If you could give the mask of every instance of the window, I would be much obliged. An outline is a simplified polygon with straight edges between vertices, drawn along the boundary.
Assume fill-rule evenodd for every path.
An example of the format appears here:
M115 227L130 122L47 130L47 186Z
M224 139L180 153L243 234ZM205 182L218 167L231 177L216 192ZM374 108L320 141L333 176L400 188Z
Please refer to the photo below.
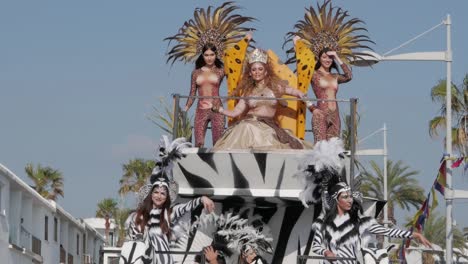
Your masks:
M79 245L80 247L79 240L79 234L77 234L76 241L76 254L79 255Z
M57 242L58 240L58 220L55 216L54 218L54 241Z
M113 232L109 232L109 244L110 246L114 246L114 233Z
M45 216L44 229L44 240L47 241L48 241L48 216Z
M0 214L3 214L4 212L4 211L2 203L2 193L3 185L0 181Z
M86 234L83 234L83 238L82 242L83 246L82 244L82 251L84 255L86 252Z

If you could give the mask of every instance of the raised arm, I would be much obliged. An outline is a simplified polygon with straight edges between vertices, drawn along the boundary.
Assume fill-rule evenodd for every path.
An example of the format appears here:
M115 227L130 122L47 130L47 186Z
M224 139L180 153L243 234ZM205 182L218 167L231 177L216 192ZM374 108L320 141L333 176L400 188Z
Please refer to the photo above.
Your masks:
M340 66L342 69L344 73L345 74L338 74L337 79L338 83L344 83L349 82L352 78L352 74L351 70L349 66L343 63L341 63Z
M337 75L337 79L338 83L344 83L349 82L352 78L352 74L351 70L348 65L344 64L339 57L336 52L337 51L331 51L327 52L327 55L332 56L334 60L342 69L344 73L345 74L339 74Z
M391 237L404 238L408 238L412 237L412 231L407 231L394 228L387 228L377 222L374 218L370 217L362 217L360 226L359 230L360 234L362 234L366 232L369 232L373 234L380 234Z
M190 201L186 203L182 204L175 205L172 209L171 220L173 222L175 222L186 213L189 211L192 211L196 208L202 203L204 207L208 212L212 212L214 209L214 204L212 200L205 196L201 197L197 198Z
M186 212L191 211L198 207L201 203L201 197L200 197L189 201L190 202L175 205L172 209L171 220L173 222L175 222L186 213Z
M196 91L197 87L196 82L197 75L195 70L193 71L192 72L191 79L191 83L190 96L194 96L196 95ZM195 99L196 98L188 98L186 104L185 108L184 106L184 111L188 111L192 105Z

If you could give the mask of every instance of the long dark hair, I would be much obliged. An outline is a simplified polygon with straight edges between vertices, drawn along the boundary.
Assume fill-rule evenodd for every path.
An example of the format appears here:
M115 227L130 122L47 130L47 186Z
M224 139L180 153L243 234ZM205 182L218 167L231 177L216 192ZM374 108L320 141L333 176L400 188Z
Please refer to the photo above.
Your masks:
M323 54L329 51L333 51L329 48L323 48L319 53L316 64L314 69L317 70L321 67L320 59ZM337 70L339 72L338 68L334 59L330 67L330 72L332 68L333 69Z
M135 223L139 228L141 232L144 232L145 227L148 222L150 217L150 213L153 208L152 193L155 188L160 186L155 185L149 194L144 200L141 206L137 210ZM171 234L171 230L168 224L171 220L170 219L171 210L170 206L171 204L170 195L167 187L165 187L167 194L167 198L161 209L160 220L160 227L163 233L169 237ZM169 219L165 220L165 213L167 209L167 215Z
M216 54L217 49L216 46L210 43L204 45L202 49L201 53L197 59L195 63L195 69L199 69L206 65L206 63L203 56L205 51L210 50L214 52ZM218 68L223 68L223 63L216 55L216 58L214 62L214 65Z
M349 216L350 216L350 220L354 227L353 227L356 232L359 232L359 225L361 220L359 214L359 213L363 214L363 209L361 204L356 200L353 199L353 202L351 208L348 212ZM336 204L329 209L325 215L321 229L322 233L325 230L326 226L330 225L334 220L336 217L338 213L338 205L336 201ZM343 193L341 193L336 199L338 200L339 198ZM331 241L326 241L327 244Z

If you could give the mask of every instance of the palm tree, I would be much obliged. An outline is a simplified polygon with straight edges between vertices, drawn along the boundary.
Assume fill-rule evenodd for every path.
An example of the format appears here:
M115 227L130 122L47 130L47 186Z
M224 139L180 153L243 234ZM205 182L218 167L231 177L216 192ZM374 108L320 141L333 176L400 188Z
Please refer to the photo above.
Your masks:
M160 101L160 107L153 106L153 113L148 116L148 119L155 124L164 131L174 137L173 132L173 126L175 118L175 109L169 106L165 99L161 97L159 101ZM189 141L191 140L192 132L191 118L188 117L188 114L180 109L179 111L177 127L177 137L185 137ZM164 107L164 110L159 110Z
M112 241L109 241L110 221L110 219L115 217L116 216L117 208L117 201L111 198L106 198L102 200L97 204L96 217L104 218L105 220L105 228L106 240L110 245Z
M394 213L395 206L408 210L412 207L417 208L424 200L424 190L418 185L418 181L413 177L419 173L418 171L409 171L409 167L404 165L402 161L398 161L395 163L388 159L387 166L387 189L388 197L387 202L388 218L392 223L396 224ZM363 174L361 190L365 196L374 197L378 199L383 199L383 182L384 178L383 171L375 161L371 161L370 163L372 171L366 170Z
M42 196L47 199L54 200L54 201L60 196L64 196L63 176L61 172L48 166L43 167L39 164L34 168L33 164L30 163L25 166L25 171L27 175L34 183L33 188Z
M454 149L458 150L462 155L466 156L468 152L468 140L467 136L468 130L467 131L468 123L468 73L464 79L462 86L460 88L453 84L451 87L452 119L455 120L452 129L452 142ZM431 97L433 101L441 104L441 107L439 111L439 115L430 120L429 125L429 133L431 137L437 137L440 129L444 129L446 126L446 117L445 119L446 111L446 80L440 80L438 84L431 88Z
M118 237L117 246L120 247L121 247L125 239L125 231L126 233L125 227L125 223L130 214L134 210L127 208L121 208L123 209L118 209L116 212L116 218L115 216L116 223L118 227Z
M137 193L141 187L147 183L154 167L155 167L155 161L151 160L146 160L138 158L137 159L129 160L128 164L123 164L122 168L124 173L120 180L120 184L119 195L123 196L129 193Z

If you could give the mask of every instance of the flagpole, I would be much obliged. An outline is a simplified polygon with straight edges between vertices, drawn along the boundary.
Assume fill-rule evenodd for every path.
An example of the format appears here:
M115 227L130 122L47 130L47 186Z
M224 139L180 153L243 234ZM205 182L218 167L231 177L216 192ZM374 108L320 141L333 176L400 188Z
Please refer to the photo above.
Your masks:
M446 162L446 187L447 189L445 193L446 207L446 263L451 264L453 260L453 226L452 213L453 209L452 184L451 168L452 160L451 162L452 146L452 126L451 83L451 64L452 60L451 39L451 20L450 15L447 15L447 18L445 22L447 30L447 48L446 52L447 60L446 59L447 65L446 92L446 153L447 157Z

